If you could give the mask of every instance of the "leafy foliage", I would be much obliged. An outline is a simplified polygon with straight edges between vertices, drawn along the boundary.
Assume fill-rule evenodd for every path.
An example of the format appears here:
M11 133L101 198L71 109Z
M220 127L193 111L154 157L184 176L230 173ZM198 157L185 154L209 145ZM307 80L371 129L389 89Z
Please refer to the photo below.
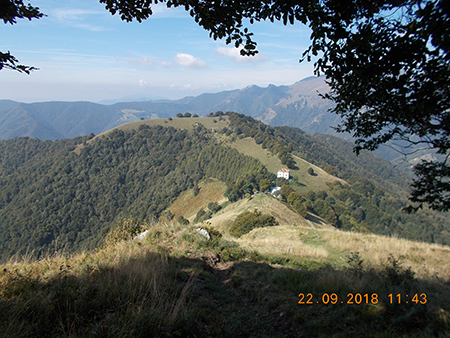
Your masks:
M2 0L0 6L0 17L4 22L6 24L16 24L18 19L26 19L30 20L34 19L38 19L44 16L44 14L40 12L38 7L34 7L30 4L25 5L22 0ZM26 73L28 74L32 71L38 69L34 67L18 64L19 61L9 52L0 52L0 71L4 68Z
M310 1L282 2L274 0L261 2L256 1L238 2L228 0L214 1L169 0L166 7L184 7L201 27L210 32L210 36L215 39L226 39L227 44L234 43L243 55L254 55L258 52L252 34L243 22L280 21L285 25L297 22L308 25L311 30L311 44L302 55L302 61L316 57L315 70L316 75L325 74L331 89L330 93L323 95L337 104L331 110L343 118L338 131L351 133L356 139L356 152L364 149L373 150L390 140L403 140L412 145L421 145L435 150L440 154L447 155L450 148L450 99L450 7L447 0L431 1L412 0L348 1ZM444 211L450 209L449 191L447 185L426 183L434 178L434 172L424 163L416 172L419 176L411 200L420 204L429 203L431 208ZM131 21L134 17L140 22L152 14L150 5L161 1L142 0L132 5L117 0L101 0L112 14L119 12L123 20ZM448 169L439 172L445 184L449 182ZM448 156L436 164L443 168L448 168ZM429 189L419 189L424 184ZM434 161L427 161L432 166Z
M246 211L238 215L233 223L230 228L230 234L236 237L240 237L245 234L256 228L272 226L278 225L278 223L273 216L263 214L256 209L252 212Z
M229 183L246 176L250 182L263 179L268 171L256 159L240 154L237 150L215 144L205 129L199 128L194 132L172 128L142 126L139 130L125 132L116 130L107 135L86 143L88 137L50 142L24 138L0 141L0 249L3 259L33 251L33 255L39 256L45 253L64 249L68 251L84 248L88 249L96 247L113 225L131 216L138 220L157 218L182 191L193 188L202 177L213 177ZM77 156L73 151L79 145L81 150Z
M410 145L433 148L440 154L449 154L450 114L450 55L449 51L450 9L446 1L432 1L423 3L419 1L402 1L400 5L387 2L368 17L364 15L364 20L356 12L354 18L348 17L355 23L350 27L339 27L341 35L336 39L337 27L329 32L325 29L316 33L313 44L321 43L326 46L324 62L316 64L316 72L323 71L330 80L331 92L325 96L337 103L332 111L344 118L343 123L338 127L338 131L351 132L356 139L356 151L363 149L373 150L389 140L406 141ZM442 161L427 161L415 170L418 177L413 187L411 201L429 204L431 208L439 210L450 210L450 203L448 182L450 178L447 157ZM403 11L401 15L388 16L385 12L399 8ZM436 167L442 168L438 176L434 176ZM421 185L427 185L427 190L421 189ZM426 183L437 179L436 184ZM400 150L408 153L408 148Z
M398 197L379 188L366 179L359 177L351 177L347 179L352 185L344 185L338 182L330 186L332 195L324 191L310 192L303 196L305 200L304 204L309 206L312 211L324 218L327 222L345 230L369 232L385 235L395 235L409 239L446 244L450 244L450 233L444 225L446 221L437 214L421 212L411 215L401 210L407 206L406 202Z

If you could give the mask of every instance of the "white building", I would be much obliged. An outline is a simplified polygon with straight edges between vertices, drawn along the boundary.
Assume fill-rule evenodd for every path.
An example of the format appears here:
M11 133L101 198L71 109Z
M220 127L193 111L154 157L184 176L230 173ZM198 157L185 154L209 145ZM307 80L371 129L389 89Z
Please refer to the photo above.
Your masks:
M277 178L280 177L287 179L291 178L290 177L290 170L285 168L281 168L283 169L278 170L277 174Z

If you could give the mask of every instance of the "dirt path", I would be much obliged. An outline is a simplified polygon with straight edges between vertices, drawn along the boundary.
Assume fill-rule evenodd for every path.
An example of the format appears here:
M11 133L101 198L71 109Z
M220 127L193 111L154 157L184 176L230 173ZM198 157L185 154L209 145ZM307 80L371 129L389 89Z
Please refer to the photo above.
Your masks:
M248 296L248 292L252 292L245 289L245 282L238 286L235 286L232 280L231 271L234 263L230 262L224 263L220 262L215 264L209 264L214 277L227 291L234 299L238 303L242 304L253 317L258 317L274 329L277 336L290 337L306 337L301 327L290 319L287 315L276 308L271 309L263 303L256 301ZM268 333L261 329L254 333L255 337L271 336L272 334Z

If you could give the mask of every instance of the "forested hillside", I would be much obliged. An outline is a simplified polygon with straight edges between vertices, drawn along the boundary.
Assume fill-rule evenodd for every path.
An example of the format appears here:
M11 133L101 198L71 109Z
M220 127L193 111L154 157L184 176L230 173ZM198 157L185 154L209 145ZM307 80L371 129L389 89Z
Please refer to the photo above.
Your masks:
M38 256L64 249L68 251L93 248L99 244L113 225L128 217L151 220L159 218L181 192L191 189L198 191L198 182L204 178L212 177L227 183L226 197L233 202L259 191L266 191L276 184L288 186L282 190L282 200L302 217L317 215L335 227L345 230L370 232L444 244L450 244L449 221L439 214L426 211L410 216L401 211L407 204L405 187L409 184L400 173L386 162L370 154L358 159L351 155L351 146L319 136L311 136L295 128L280 127L274 128L247 116L231 112L218 112L209 118L152 121L152 126L144 122L125 126L98 137L89 136L55 141L44 141L28 138L18 138L0 141L0 252L4 260L15 254ZM269 172L262 160L241 154L238 147L231 147L238 139L253 138L256 151L267 151L278 160L279 166L291 167L293 179L288 182L275 181L276 169ZM305 191L304 175L315 175L298 169L300 157L345 180L351 184L333 183Z
M205 116L211 112L220 111L237 111L262 120L273 125L283 125L287 123L292 126L301 128L309 133L322 132L333 132L328 126L336 124L337 116L325 112L331 104L318 96L317 90L323 92L328 90L322 78L311 77L289 86L278 86L270 85L266 88L251 86L241 89L216 93L207 93L194 97L186 97L175 101L165 100L134 102L122 102L110 105L106 105L89 102L45 102L28 104L4 100L0 100L0 139L7 139L15 137L36 137L42 140L69 138L86 135L91 133L98 134L125 123L142 119L175 117L176 114L188 112L201 116Z
M291 162L292 174L296 176L289 183L292 189L282 194L283 199L300 212L305 207L311 212L320 216L335 227L345 230L369 232L391 236L395 236L434 243L450 244L450 222L447 215L426 209L415 214L408 214L403 210L409 203L407 199L410 178L388 162L369 152L364 152L359 156L354 155L351 143L329 135L310 136L297 128L285 127L270 127L250 117L238 114L229 115L231 129L242 137L247 136L253 137L257 143L282 157L287 163L296 155L347 181L351 184L332 183L327 190L308 191L302 194L296 192L290 196L292 190L302 191L304 184L302 177L307 173L296 173L295 163Z
M65 248L69 250L95 247L115 223L124 218L131 216L141 219L151 219L159 216L182 191L193 187L204 177L216 177L226 182L252 176L256 182L264 178L272 178L257 160L240 154L236 150L215 144L215 139L210 136L202 125L191 132L172 128L142 126L139 130L125 132L119 130L85 145L78 156L73 151L77 144L88 141L86 137L52 142L26 138L1 141L0 152L0 250L4 259L13 254L35 251L36 255Z

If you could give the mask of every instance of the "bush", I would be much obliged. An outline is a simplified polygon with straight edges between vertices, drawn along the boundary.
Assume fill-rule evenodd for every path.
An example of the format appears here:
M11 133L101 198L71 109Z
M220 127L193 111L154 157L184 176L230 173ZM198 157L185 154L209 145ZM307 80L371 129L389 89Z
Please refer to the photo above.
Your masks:
M202 209L200 209L197 213L196 217L194 220L194 224L196 223L205 221L211 218L212 214L212 213L210 210L206 211Z
M213 213L214 213L218 212L221 208L221 206L216 202L210 202L207 207L208 207L209 210Z
M145 221L141 224L136 220L132 218L124 220L118 224L117 224L115 228L106 235L105 242L106 246L115 244L119 242L128 240L132 239L138 235L142 232L148 229L148 225Z
M384 268L382 273L386 281L389 285L402 286L405 288L409 288L414 281L414 276L415 272L411 271L411 267L405 268L401 267L399 260L395 258L391 253L384 264Z
M259 183L259 190L262 192L268 191L271 188L272 184L268 179L262 179Z
M240 237L245 234L256 228L266 227L271 226L278 225L278 223L273 216L263 214L256 209L252 212L246 211L240 214L233 223L230 228L230 234L236 237Z
M189 220L185 219L184 217L180 215L180 216L177 217L177 222L182 225L189 225Z

